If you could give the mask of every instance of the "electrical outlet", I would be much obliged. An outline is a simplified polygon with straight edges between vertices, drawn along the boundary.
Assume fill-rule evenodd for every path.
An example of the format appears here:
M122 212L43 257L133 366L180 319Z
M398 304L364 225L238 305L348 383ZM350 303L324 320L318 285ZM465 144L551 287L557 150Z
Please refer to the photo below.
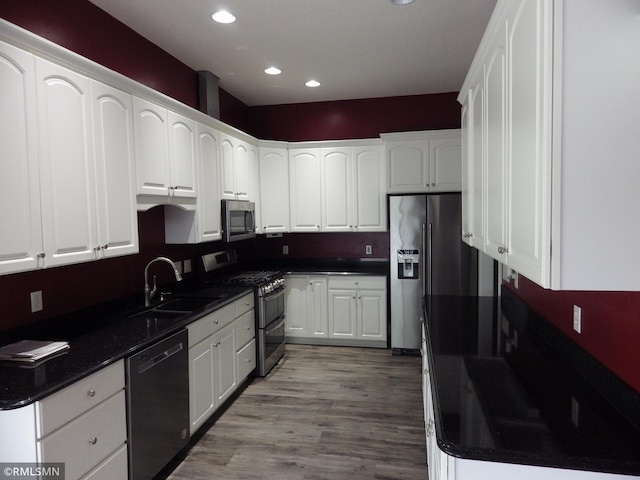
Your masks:
M183 271L185 274L190 273L191 273L192 270L191 259L185 259L183 262Z
M578 305L574 305L573 310L573 328L576 332L580 334L581 332L581 309Z
M42 291L35 291L30 293L31 308L31 312L33 313L38 312L43 310L43 302Z
M372 254L372 249L371 245L366 245L365 250L365 254L370 255Z
M283 255L288 255L289 252L288 245L283 245Z

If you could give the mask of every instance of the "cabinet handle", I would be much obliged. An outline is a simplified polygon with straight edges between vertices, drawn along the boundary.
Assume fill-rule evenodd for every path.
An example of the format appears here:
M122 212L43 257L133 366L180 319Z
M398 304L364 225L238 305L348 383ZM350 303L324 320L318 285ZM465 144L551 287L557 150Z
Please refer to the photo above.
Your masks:
M214 346L212 347L218 347L220 345L220 341L218 341L212 345Z
M218 325L219 321L216 319L215 321L214 319L214 324L217 325Z
M247 362L245 363L251 363L251 359L249 358L248 357L245 361Z
M97 437L91 437L88 442L92 445L96 445L97 441Z
M96 393L96 391L92 389L90 390L88 390L86 394L89 397L95 397Z
M251 328L251 326L247 326L246 329L248 332Z
M42 259L45 258L46 254L45 252L41 252L37 254L37 258L38 258Z
M429 374L429 372L428 368L425 368L424 370L424 374L427 375Z

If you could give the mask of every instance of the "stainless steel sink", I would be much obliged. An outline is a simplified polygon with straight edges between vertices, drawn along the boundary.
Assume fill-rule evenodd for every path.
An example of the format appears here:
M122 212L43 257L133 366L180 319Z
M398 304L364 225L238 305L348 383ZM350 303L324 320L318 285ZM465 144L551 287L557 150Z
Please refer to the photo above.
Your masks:
M161 304L153 309L153 311L174 312L181 312L188 313L206 306L213 303L222 297L179 297Z
M209 305L219 300L224 297L178 297L167 301L153 308L148 309L142 312L131 315L130 318L146 318L150 319L171 318L177 318Z

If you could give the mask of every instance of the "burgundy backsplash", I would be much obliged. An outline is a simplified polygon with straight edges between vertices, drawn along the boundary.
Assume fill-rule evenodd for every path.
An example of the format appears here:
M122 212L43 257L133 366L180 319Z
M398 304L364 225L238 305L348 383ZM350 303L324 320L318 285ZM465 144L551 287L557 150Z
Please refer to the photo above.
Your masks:
M503 283L536 311L637 391L640 392L640 348L638 344L640 337L640 292L595 292L573 291L553 291L544 289L520 275L517 290L512 283ZM582 333L578 334L573 329L573 305L578 305L582 310Z

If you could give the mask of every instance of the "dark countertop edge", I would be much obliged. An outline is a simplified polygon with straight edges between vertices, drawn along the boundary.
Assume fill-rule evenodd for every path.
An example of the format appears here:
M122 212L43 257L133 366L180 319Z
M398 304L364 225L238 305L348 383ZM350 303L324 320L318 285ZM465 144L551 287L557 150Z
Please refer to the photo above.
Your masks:
M473 461L483 461L528 466L544 467L570 470L627 475L640 475L640 463L619 460L591 459L587 457L580 457L549 455L542 455L520 451L466 447L456 443L442 441L441 414L436 377L433 372L431 382L432 402L436 419L435 423L436 443L445 454L461 459ZM620 385L622 381L586 353L587 352L573 352L569 363L572 368L596 368L598 382L604 382L602 377L606 376L604 383L600 383L601 388L613 388L615 392L623 394L623 400L615 399L611 406L616 409L622 405L629 408L629 398L635 393L635 401L630 403L636 406L640 399L640 395L629 390L631 387ZM558 348L560 344L572 350L581 350L579 346L567 338L565 339L547 327L541 335L550 334L552 347ZM505 301L519 303L525 306L524 302L512 292L508 290L497 300L503 306ZM539 330L546 321L534 313L528 316L528 320L534 324L533 328ZM432 355L433 346L427 347L427 359L430 373L435 371L435 365ZM635 415L629 415L626 407L620 412L634 426ZM427 342L430 342L429 320L423 323ZM585 379L590 375L582 374Z
M374 258L367 258L363 259L350 259L320 260L316 259L300 260L293 262L282 262L279 267L281 272L286 275L304 274L313 275L365 275L388 276L389 272L389 261L386 259Z
M253 291L251 287L237 287L237 291L218 303L211 307L198 310L191 314L185 315L182 320L178 319L175 324L159 333L140 342L124 347L103 360L79 368L78 372L46 388L39 390L32 395L18 399L0 400L0 411L22 408L45 398L104 368L132 355L149 346L168 337L203 317L233 302L243 296ZM32 367L15 365L15 368L23 368L28 371ZM44 359L37 364L42 364L51 359ZM192 294L198 294L195 290ZM75 316L75 312L69 317ZM51 360L57 357L53 356Z

